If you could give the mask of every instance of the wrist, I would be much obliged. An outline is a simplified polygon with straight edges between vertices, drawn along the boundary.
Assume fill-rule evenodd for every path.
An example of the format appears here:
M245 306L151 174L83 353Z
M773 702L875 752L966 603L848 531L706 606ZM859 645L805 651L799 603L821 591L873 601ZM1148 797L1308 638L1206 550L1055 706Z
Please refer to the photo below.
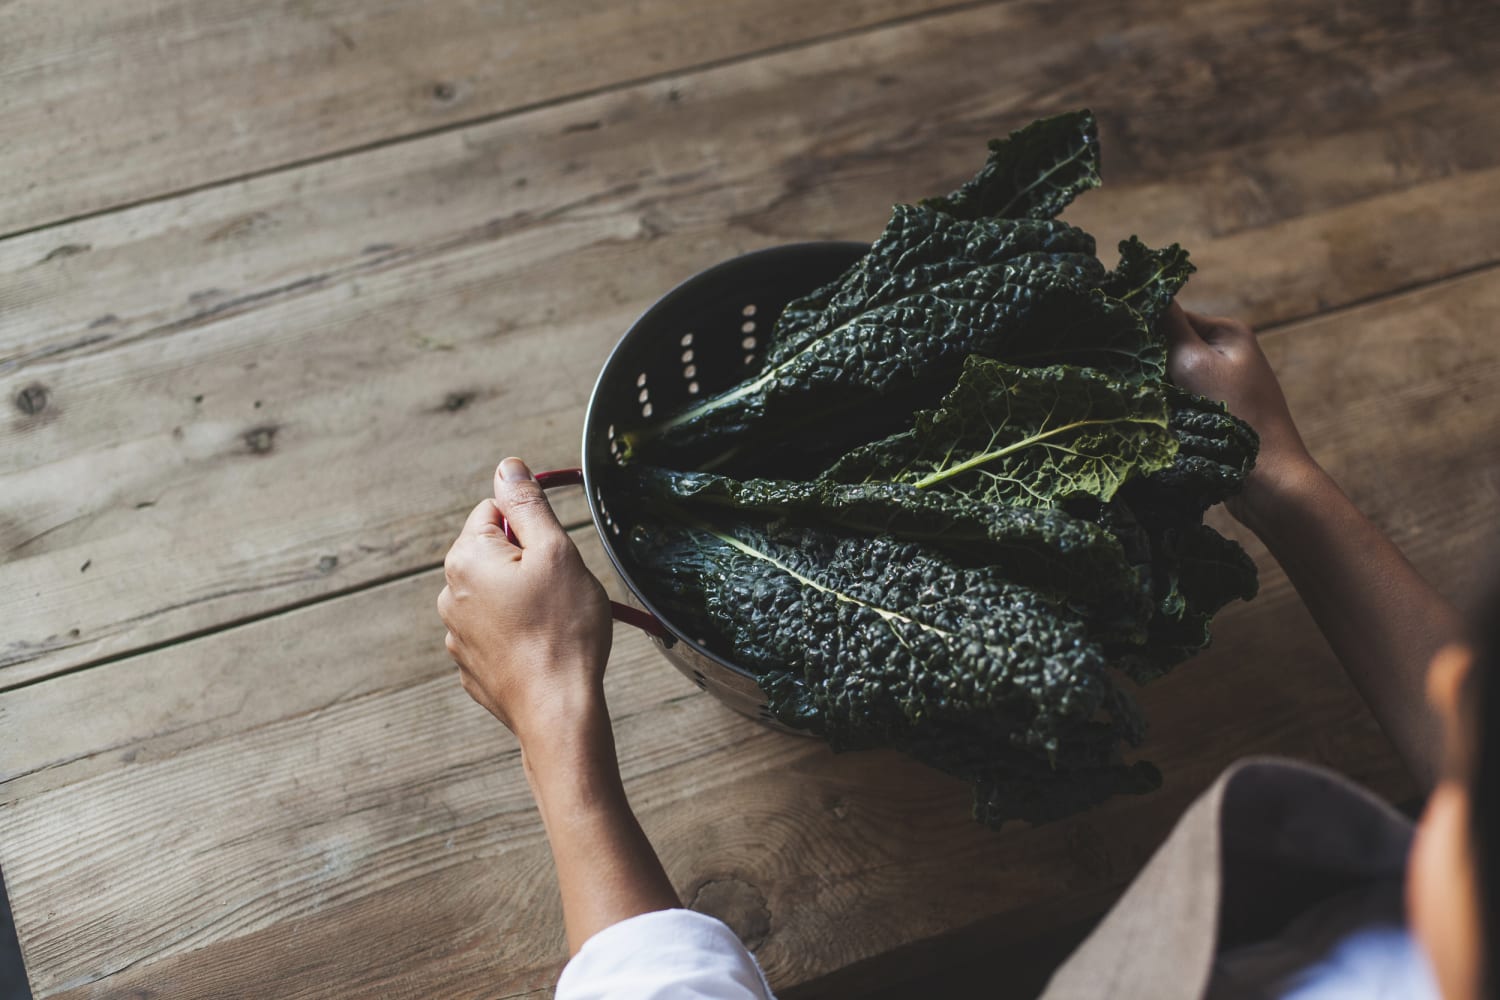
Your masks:
M516 726L515 731L521 746L523 764L534 794L540 805L546 799L579 798L586 800L613 793L620 780L613 736L602 687L597 685L584 689L550 692L549 697L525 716L525 722Z
M1287 521L1300 522L1308 506L1326 502L1330 489L1337 493L1337 486L1309 454L1304 453L1256 469L1247 482L1244 491L1229 505L1231 514L1260 538L1269 544Z
M596 678L588 681L550 685L530 699L524 710L515 713L513 729L523 749L531 759L540 760L574 755L586 747L596 746L602 741L610 742L610 721L601 682Z

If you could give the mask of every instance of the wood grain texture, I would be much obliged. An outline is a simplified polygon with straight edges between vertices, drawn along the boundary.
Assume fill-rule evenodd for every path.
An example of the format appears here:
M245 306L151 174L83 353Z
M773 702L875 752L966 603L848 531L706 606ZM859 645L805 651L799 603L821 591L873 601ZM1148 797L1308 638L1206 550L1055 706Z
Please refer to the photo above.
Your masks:
M608 346L653 297L706 264L770 243L877 233L891 201L942 189L971 171L984 138L1051 110L1092 102L1102 117L1108 184L1071 213L1108 243L1137 229L1149 240L1182 239L1204 266L1186 295L1190 305L1273 324L1500 261L1500 137L1471 123L1500 115L1500 40L1490 8L1466 6L1437 18L1395 1L1330 12L1293 3L1216 0L1182 11L1175 3L1083 4L1075 13L1095 33L1058 32L1054 7L1022 3L979 7L647 84L0 242L0 389L12 405L0 422L0 620L0 685L12 685L432 566L500 454L521 451L539 467L574 464L587 392ZM569 500L563 517L581 523L582 505Z
M0 8L0 135L29 137L0 146L0 235L153 197L621 84L942 8L939 0L839 0L809 4L786 0L644 0L626 5L600 0L534 0L518 3L427 3L416 0L281 0L263 5L224 0L76 0L64 8L44 0L13 0Z
M440 649L433 572L0 695L4 731L39 734L0 756L0 851L37 996L544 996L564 952L547 851L509 737L464 698ZM724 916L751 940L777 988L794 987L866 959L974 926L1008 941L1075 925L1106 903L1141 865L1188 800L1233 758L1269 751L1325 762L1398 799L1413 789L1281 573L1253 546L1263 574L1263 595L1220 616L1213 649L1143 693L1154 736L1142 753L1162 765L1168 785L1153 797L1119 800L1062 824L991 834L968 821L965 788L889 753L834 756L817 743L767 732L723 709L674 672L640 636L619 629L607 681L629 794L683 897ZM1275 331L1264 340L1313 451L1424 573L1457 600L1472 592L1500 510L1500 413L1488 402L1500 376L1500 348L1483 323L1500 305L1500 268ZM592 567L606 566L591 528L574 531Z

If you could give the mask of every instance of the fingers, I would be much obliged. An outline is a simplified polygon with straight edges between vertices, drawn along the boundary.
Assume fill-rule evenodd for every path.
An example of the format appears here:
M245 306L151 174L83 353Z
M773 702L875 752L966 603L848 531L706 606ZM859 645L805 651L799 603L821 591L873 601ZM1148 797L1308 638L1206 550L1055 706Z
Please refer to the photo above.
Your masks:
M541 487L534 479L529 469L519 458L510 457L501 462L495 474L495 505L509 521L512 531L523 547L547 546L566 541L567 537Z
M480 534L500 531L501 515L493 499L487 498L479 503L468 516L461 533L466 535L471 534Z
M470 579L476 569L497 558L515 561L521 559L521 550L506 541L500 526L501 516L494 500L485 500L476 506L467 518L463 529L446 554L444 561L445 578L450 586ZM459 590L466 592L469 588L466 582ZM496 539L501 542L498 548L491 543Z

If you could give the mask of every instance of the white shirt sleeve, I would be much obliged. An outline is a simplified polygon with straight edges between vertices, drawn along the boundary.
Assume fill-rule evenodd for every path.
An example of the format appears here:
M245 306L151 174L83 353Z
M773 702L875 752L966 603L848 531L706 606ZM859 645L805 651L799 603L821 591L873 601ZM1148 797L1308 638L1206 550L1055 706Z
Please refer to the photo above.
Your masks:
M1439 1000L1439 993L1426 959L1404 925L1404 898L1402 880L1393 879L1350 889L1311 907L1273 937L1225 952L1218 957L1208 996L1211 1000L1254 998L1261 1000Z
M589 938L564 968L557 985L555 1000L775 1000L757 962L727 925L712 917L683 908L641 914L606 928Z

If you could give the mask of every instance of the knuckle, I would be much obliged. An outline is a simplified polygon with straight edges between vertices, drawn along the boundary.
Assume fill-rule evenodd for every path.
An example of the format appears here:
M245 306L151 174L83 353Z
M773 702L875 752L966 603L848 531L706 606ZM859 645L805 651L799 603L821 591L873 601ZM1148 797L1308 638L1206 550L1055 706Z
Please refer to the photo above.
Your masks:
M546 531L538 533L531 547L553 567L560 567L566 565L576 553L576 549L566 534L560 531Z
M1205 360L1201 352L1195 351L1184 351L1174 353L1169 359L1169 373L1176 382L1191 381L1203 371L1205 364Z
M550 511L550 503L540 488L533 483L527 484L517 484L517 488L513 490L509 499L509 507L513 510L519 510L527 512L544 511Z

